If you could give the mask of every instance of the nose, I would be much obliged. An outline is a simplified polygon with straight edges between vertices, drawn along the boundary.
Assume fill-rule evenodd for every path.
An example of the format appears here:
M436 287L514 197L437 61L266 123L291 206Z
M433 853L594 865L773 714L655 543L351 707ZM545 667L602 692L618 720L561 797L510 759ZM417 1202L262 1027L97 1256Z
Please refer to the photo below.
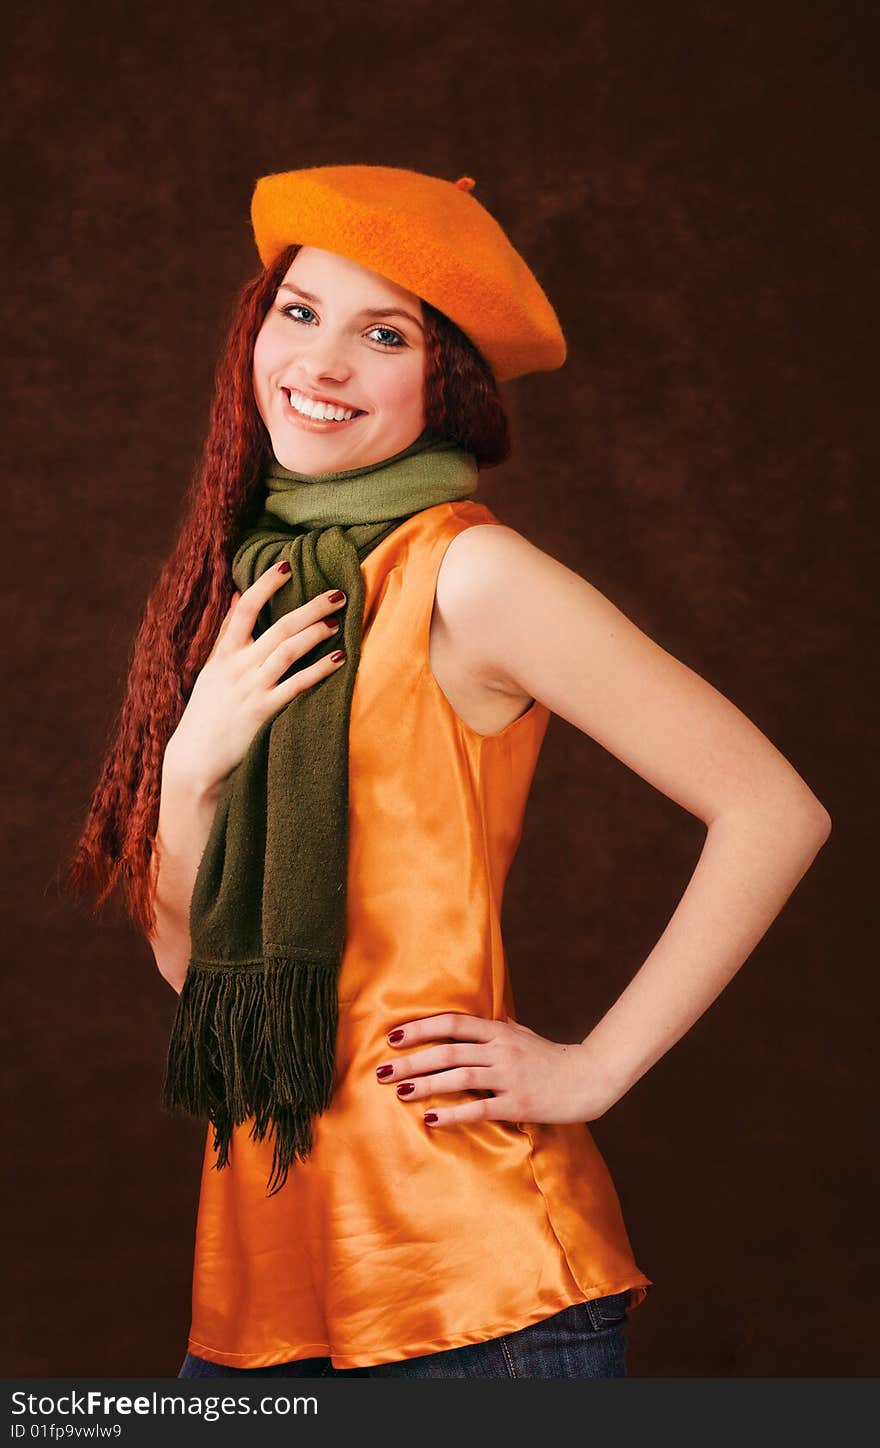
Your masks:
M320 337L311 338L301 350L299 359L304 375L312 379L314 384L329 380L340 383L351 376L351 364L346 360L345 347L341 339L335 339L328 331Z

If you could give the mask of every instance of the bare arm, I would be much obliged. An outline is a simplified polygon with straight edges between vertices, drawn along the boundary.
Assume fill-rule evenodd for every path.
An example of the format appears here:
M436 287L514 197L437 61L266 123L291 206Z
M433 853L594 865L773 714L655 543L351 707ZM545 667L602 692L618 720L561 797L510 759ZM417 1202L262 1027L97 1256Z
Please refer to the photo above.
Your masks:
M219 794L219 786L201 784L191 772L177 762L174 752L168 748L163 765L157 837L153 861L154 899L157 926L149 940L160 974L180 994L190 959L189 909L196 876L212 824Z
M619 998L583 1041L585 1081L607 1110L689 1029L743 964L795 888L831 831L830 816L802 778L754 724L712 685L651 640L593 586L511 529L494 524L470 528L453 539L438 598L444 621L477 676L498 689L532 695L602 745L659 790L705 822L708 833L695 871L661 938Z

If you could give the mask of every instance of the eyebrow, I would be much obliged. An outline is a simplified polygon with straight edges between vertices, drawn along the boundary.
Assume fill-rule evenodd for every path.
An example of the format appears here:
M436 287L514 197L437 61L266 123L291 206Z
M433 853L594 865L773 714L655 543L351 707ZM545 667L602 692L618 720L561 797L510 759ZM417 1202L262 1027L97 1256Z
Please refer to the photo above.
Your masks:
M393 306L382 308L363 308L361 314L374 317L399 316L404 317L411 321L423 331L422 323L411 313L402 308ZM307 301L320 305L320 298L302 289L287 283L282 283L278 288L278 292L285 291L299 295Z

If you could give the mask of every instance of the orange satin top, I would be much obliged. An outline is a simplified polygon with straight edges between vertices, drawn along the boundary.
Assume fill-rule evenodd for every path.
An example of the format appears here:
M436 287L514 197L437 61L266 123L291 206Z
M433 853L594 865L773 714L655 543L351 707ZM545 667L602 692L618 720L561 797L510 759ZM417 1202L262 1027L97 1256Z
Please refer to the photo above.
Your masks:
M474 1099L474 1092L439 1093L409 1104L376 1078L376 1066L395 1057L385 1033L406 1021L447 1011L516 1019L500 922L502 895L550 712L539 700L499 733L483 737L458 718L429 667L429 639L436 578L450 540L468 526L501 521L482 503L467 499L426 508L403 522L362 560L366 591L361 655L351 707L347 932L339 979L336 1087L328 1110L314 1119L314 1149L305 1162L294 1162L283 1190L266 1197L272 1141L253 1142L247 1121L234 1132L229 1165L218 1173L208 1127L195 1244L190 1352L233 1367L262 1367L309 1357L329 1357L336 1368L368 1366L476 1343L525 1327L578 1302L630 1288L630 1308L642 1303L652 1282L635 1263L612 1179L586 1124L518 1124L495 1120L431 1127L423 1123L424 1111Z

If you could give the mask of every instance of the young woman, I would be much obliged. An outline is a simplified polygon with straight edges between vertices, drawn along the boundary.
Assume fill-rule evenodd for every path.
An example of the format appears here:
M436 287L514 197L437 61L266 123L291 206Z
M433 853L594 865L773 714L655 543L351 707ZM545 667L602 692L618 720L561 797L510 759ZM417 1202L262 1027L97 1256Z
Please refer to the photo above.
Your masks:
M635 1262L615 1188L586 1123L600 1118L693 1024L747 958L815 856L831 827L825 809L774 746L724 696L650 640L598 591L473 500L479 469L502 462L510 450L498 382L564 362L566 348L550 301L472 188L392 167L342 166L274 174L257 183L250 212L263 270L242 292L218 374L211 428L178 543L147 606L118 728L69 877L108 895L117 881L179 1000L166 1068L164 1105L208 1116L196 1243L191 1334L180 1375L624 1376L626 1321L653 1284ZM619 999L583 1041L551 1042L516 1020L499 917L503 891L550 712L574 724L707 824L707 839L692 879L660 940Z

